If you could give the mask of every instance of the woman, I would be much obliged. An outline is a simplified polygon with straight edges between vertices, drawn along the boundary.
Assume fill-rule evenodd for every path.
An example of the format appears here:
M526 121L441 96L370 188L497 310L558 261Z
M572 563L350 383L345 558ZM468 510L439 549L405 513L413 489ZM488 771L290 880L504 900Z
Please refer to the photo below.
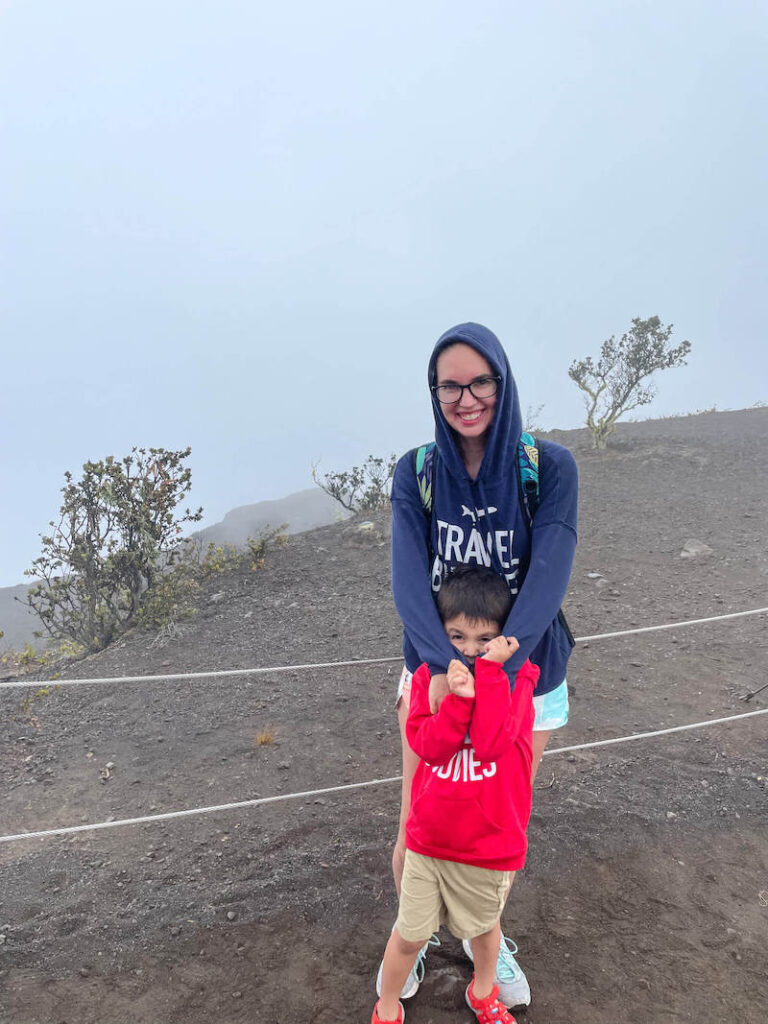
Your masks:
M432 508L428 516L421 497L412 452L399 459L394 476L392 494L392 581L395 604L404 626L405 667L399 683L397 703L403 755L403 777L399 833L393 856L395 884L399 894L404 854L404 829L409 807L411 783L418 759L404 738L411 674L425 661L431 672L430 702L434 711L447 692L446 669L450 659L460 657L443 630L434 599L444 576L460 563L488 564L507 580L515 602L502 634L516 637L520 648L504 667L511 680L528 656L542 670L534 701L536 707L532 770L534 776L552 730L567 723L568 709L565 669L573 640L558 613L566 591L576 545L577 469L570 451L548 440L540 443L539 500L532 526L519 491L517 461L522 424L517 390L505 352L495 335L483 326L467 322L448 331L437 341L429 363L428 376L436 427L436 452L432 469ZM501 944L496 982L507 1006L530 1003L529 985L505 940ZM423 976L425 946L403 991L404 998L414 995Z

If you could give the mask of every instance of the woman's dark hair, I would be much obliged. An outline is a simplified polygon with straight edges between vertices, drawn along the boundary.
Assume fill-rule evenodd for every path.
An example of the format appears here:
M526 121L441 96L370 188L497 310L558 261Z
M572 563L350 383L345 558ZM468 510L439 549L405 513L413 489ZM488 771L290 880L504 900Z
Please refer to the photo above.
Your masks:
M490 568L467 565L458 565L443 582L437 596L437 604L441 617L444 622L462 614L472 621L482 620L497 623L501 629L508 616L512 605L512 600L508 585L503 578Z

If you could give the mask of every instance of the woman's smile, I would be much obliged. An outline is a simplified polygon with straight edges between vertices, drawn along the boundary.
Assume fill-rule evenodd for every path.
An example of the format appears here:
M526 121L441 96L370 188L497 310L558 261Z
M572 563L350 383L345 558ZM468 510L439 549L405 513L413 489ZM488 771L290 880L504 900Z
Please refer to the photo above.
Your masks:
M457 414L462 423L469 425L476 423L486 410L480 409L472 412L458 411L457 409Z

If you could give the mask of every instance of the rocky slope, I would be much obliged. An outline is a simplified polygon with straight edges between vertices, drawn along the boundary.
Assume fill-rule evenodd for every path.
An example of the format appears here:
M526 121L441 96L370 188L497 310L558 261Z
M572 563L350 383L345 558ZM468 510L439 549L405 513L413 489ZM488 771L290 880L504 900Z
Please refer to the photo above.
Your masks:
M24 692L2 690L2 834L302 793L284 802L48 839L0 844L4 886L0 916L0 1021L24 1024L244 1021L359 1021L371 1013L373 976L396 908L387 861L397 818L397 783L322 795L316 790L399 775L398 736L391 704L398 661L365 666L303 669L213 680L98 685ZM558 755L561 746L767 708L768 690L746 704L739 698L765 683L765 618L741 618L671 631L579 643L571 665L572 723L553 740L537 781L529 858L505 913L505 926L518 942L534 993L527 1024L709 1020L761 1024L768 998L764 958L768 895L767 716L621 745ZM577 637L768 606L765 510L768 497L768 409L624 425L606 454L593 453L583 431L555 436L575 450L581 473L580 542L566 610ZM365 531L354 520L298 534L257 573L236 573L211 580L196 617L170 633L131 635L110 650L71 667L68 676L93 677L292 665L397 656L400 631L389 593L387 516ZM462 1020L462 993L470 972L457 944L446 935L419 994L408 1007L409 1024ZM708 546L709 553L680 557L690 539Z

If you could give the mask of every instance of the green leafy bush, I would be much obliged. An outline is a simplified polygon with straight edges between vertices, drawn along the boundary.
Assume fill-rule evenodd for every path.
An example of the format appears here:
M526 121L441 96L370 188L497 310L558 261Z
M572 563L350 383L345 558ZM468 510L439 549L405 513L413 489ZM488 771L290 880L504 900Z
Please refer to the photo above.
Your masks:
M191 450L169 451L158 448L133 448L130 455L118 460L111 456L98 462L86 462L79 482L67 471L59 522L50 522L54 532L42 538L43 551L26 574L38 581L29 588L27 602L40 618L46 633L55 638L69 638L90 651L101 649L136 621L145 594L170 570L181 550L182 523L200 521L202 509L177 514L177 506L191 487L191 470L183 464Z

